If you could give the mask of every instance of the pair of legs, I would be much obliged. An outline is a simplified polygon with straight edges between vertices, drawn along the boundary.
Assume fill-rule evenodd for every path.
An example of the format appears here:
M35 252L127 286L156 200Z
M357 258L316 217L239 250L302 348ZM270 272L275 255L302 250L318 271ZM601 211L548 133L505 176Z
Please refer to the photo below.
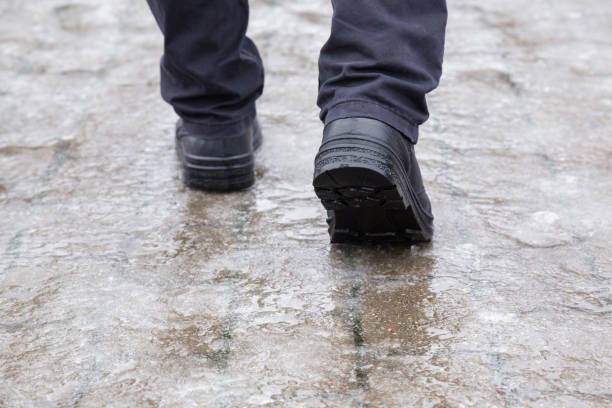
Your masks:
M428 197L423 186L413 147L418 138L418 128L428 117L425 95L437 86L441 73L447 12L445 0L332 0L334 11L330 38L322 49L319 61L319 97L320 117L325 125L323 142L315 161L314 189L327 210L332 242L393 240L429 241L433 233L433 218ZM173 106L180 118L177 128L177 151L183 166L185 183L191 187L225 191L246 188L254 182L253 150L262 142L256 116L255 101L263 93L264 73L262 61L255 45L246 35L249 13L248 0L147 0L165 37L164 55L161 64L162 97Z
M418 126L429 117L424 95L437 86L441 74L446 18L446 0L332 0L334 11L331 34L320 55L319 90L318 104L321 109L321 119L327 124L336 119L350 117L367 117L379 120L398 130L413 142L417 142ZM255 119L255 101L263 92L264 76L263 65L255 44L246 35L249 13L248 0L147 0L165 37L165 48L161 66L162 97L172 105L184 122L185 129L194 134L231 135L245 132Z

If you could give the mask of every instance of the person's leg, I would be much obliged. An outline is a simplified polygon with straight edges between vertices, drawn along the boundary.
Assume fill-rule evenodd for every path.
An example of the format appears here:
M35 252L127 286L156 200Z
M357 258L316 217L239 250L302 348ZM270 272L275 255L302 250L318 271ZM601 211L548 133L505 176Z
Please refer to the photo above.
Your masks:
M334 11L331 36L323 48L320 57L320 89L318 103L321 109L321 119L327 124L339 118L356 117L367 117L379 120L391 126L416 143L418 135L418 126L429 117L424 95L437 86L441 73L447 12L445 0L332 0Z
M171 104L183 121L184 127L189 133L211 136L230 136L245 133L252 125L255 118L255 100L261 95L263 88L263 66L258 52L253 42L245 36L249 14L248 0L147 0L164 35L164 54L161 64L161 85L163 98Z
M428 117L425 95L437 86L441 73L447 14L445 0L332 0L334 11L331 36L320 55L320 89L318 102L325 125L323 141L316 158L313 184L316 193L328 211L329 230L332 242L395 241L430 241L433 235L433 218L430 201L424 188L414 148L418 138L418 128Z
M183 182L190 187L207 190L222 191L240 190L251 186L255 180L253 153L261 143L261 133L256 118L255 101L263 91L264 75L262 61L254 44L246 35L249 13L248 0L147 0L164 35L164 54L161 64L161 85L163 98L171 104L180 117L176 130L176 150L183 169Z

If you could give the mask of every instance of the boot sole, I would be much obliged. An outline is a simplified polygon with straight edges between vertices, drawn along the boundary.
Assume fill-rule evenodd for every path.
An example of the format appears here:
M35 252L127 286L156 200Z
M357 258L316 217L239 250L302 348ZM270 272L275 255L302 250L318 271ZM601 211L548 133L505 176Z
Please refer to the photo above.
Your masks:
M413 204L413 195L402 166L390 150L369 140L356 137L348 138L344 137L337 143L333 143L328 147L323 146L315 161L315 177L313 183L315 192L328 212L329 233L332 243L398 242L407 243L426 242L431 240L432 234L425 232L420 226Z

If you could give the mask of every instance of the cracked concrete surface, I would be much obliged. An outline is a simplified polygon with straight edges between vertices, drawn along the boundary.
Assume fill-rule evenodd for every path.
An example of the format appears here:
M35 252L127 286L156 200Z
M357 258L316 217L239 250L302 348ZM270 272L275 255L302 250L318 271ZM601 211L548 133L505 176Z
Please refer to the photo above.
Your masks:
M0 407L115 406L222 407L603 407L612 406L612 176L612 3L597 1L451 1L445 71L441 87L429 97L432 119L423 128L417 150L437 220L434 243L410 248L329 246L323 210L311 189L312 163L322 133L316 110L317 53L329 33L330 6L327 0L253 1L250 31L264 57L268 74L266 93L258 105L266 140L258 162L258 182L251 191L227 195L192 192L182 188L173 147L173 113L159 98L158 65L162 39L143 1L0 1L0 400Z

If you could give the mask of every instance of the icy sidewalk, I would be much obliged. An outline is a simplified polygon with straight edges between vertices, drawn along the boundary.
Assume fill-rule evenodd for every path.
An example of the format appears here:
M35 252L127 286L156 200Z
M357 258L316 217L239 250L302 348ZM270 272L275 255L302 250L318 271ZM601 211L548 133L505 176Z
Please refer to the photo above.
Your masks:
M606 407L612 405L612 254L611 175L612 145L612 3L592 0L547 2L490 0L451 2L445 74L440 89L430 97L432 120L423 128L418 152L436 216L436 240L430 245L410 248L329 246L324 212L311 189L312 163L322 133L316 110L317 53L329 33L330 7L327 0L253 1L251 32L267 62L267 88L259 106L266 141L259 159L257 187L247 192L229 195L208 195L182 189L173 148L174 115L159 99L157 66L162 42L144 1L46 1L0 2L0 364L0 407L113 406L211 407Z

